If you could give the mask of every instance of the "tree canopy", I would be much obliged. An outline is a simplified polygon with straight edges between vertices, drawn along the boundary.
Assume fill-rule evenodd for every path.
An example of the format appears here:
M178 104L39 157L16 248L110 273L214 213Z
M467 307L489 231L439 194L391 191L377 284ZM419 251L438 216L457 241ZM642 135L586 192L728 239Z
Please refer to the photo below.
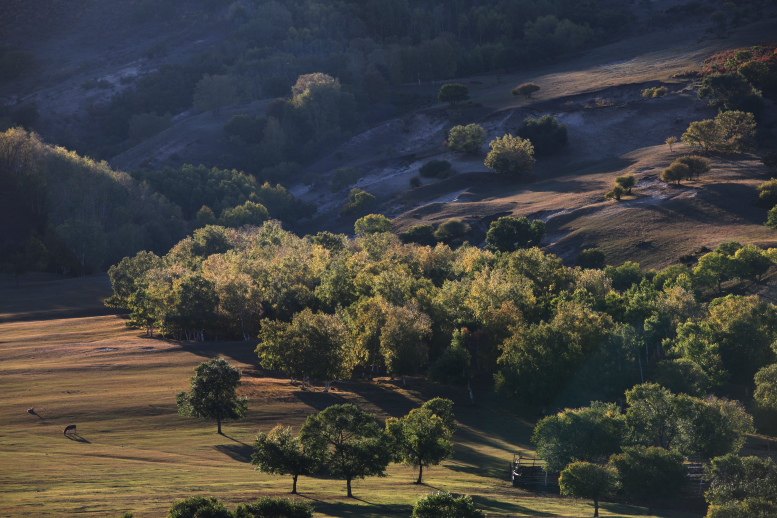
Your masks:
M222 421L226 419L241 419L247 411L247 398L238 396L236 391L240 384L241 373L238 369L232 366L224 358L215 358L201 364L195 368L195 376L191 378L191 390L187 392L182 392L177 395L178 410L181 415L217 420L217 433L222 434Z

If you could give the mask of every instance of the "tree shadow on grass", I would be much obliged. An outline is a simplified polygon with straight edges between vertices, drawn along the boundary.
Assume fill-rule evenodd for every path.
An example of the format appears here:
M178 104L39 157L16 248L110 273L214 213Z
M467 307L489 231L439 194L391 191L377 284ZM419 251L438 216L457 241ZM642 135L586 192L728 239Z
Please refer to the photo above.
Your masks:
M478 509L484 510L488 512L498 512L502 514L508 513L509 515L546 516L557 516L554 514L532 509L526 507L514 502L502 500L497 500L477 495L471 495L473 501Z
M301 390L293 393L301 402L313 408L318 411L321 411L333 405L347 403L348 401L340 395L332 392L324 392Z
M358 502L318 502L314 504L315 508L316 514L320 513L330 516L336 516L344 518L350 518L400 516L404 518L408 516L412 513L412 507L408 505L396 504L373 504L355 499L350 499Z
M509 478L512 458L500 458L483 454L476 449L460 443L456 443L455 448L455 453L452 461L446 462L445 466L451 470L480 476L506 480Z
M216 450L227 455L233 459L245 463L250 463L252 459L252 454L254 453L254 449L252 446L242 443L238 444L233 444L219 445L213 446Z

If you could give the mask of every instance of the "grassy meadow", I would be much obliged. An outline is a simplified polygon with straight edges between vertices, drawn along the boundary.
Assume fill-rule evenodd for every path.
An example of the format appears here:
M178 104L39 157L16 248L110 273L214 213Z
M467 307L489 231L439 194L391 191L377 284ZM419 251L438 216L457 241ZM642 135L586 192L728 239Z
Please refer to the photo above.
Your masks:
M592 516L591 503L513 489L509 479L509 466L515 452L532 450L529 438L537 414L476 390L476 405L470 405L466 395L412 378L406 387L389 379L337 384L334 392L325 395L320 386L305 390L257 368L253 343L184 343L144 337L141 331L125 329L122 317L105 313L98 301L110 293L105 275L78 279L23 279L18 286L11 280L0 281L0 419L4 424L0 434L0 517L88 516L109 517L132 511L136 518L163 517L174 501L197 494L217 496L231 508L262 496L284 496L291 490L291 478L257 473L249 463L256 431L268 431L279 422L299 428L309 414L337 402L352 402L383 417L402 415L432 396L452 397L459 424L454 458L425 471L425 485L414 485L415 469L392 464L386 477L354 481L354 499L345 498L345 481L300 478L299 497L313 502L319 517L407 517L419 496L438 490L470 494L488 516ZM225 423L223 436L217 434L215 423L177 416L174 394L187 388L195 366L207 359L221 354L244 371L243 393L250 398L248 419ZM601 516L699 516L676 513L649 514L644 508L604 502ZM78 425L78 436L64 437L63 428L70 424Z

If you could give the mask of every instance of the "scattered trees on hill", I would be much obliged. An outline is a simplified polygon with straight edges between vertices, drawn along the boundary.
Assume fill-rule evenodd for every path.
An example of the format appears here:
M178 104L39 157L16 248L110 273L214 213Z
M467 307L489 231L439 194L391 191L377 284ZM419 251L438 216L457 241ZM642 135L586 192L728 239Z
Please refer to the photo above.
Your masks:
M466 100L469 98L469 88L459 83L449 83L441 86L438 95L438 100L441 102L446 102L452 105L454 105Z
M498 173L517 177L525 173L531 172L535 161L534 156L534 148L531 142L528 140L508 134L502 137L498 137L490 142L491 150L486 157L484 165Z
M540 86L534 83L525 83L515 87L512 91L512 95L516 96L520 95L527 99L531 98L533 94L540 90L541 88Z
M216 420L218 433L222 435L222 421L228 419L241 419L247 411L247 398L238 396L236 391L240 384L241 373L238 369L232 366L224 358L216 358L203 363L195 368L195 376L191 378L191 390L187 392L182 392L177 395L178 412L182 415Z
M667 168L661 173L661 180L667 182L676 182L678 185L682 180L697 179L703 174L709 171L711 168L709 159L703 157L691 155L692 156L684 156L677 159Z
M448 143L448 147L454 150L470 153L478 153L485 142L487 134L484 128L477 124L472 123L465 126L458 125L453 127L449 130Z

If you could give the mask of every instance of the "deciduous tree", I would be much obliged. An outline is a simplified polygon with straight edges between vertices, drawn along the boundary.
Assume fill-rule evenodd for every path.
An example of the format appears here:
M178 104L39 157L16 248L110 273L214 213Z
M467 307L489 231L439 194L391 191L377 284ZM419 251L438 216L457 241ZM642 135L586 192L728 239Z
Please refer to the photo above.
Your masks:
M195 376L191 378L191 390L187 392L182 392L177 395L178 412L182 415L217 420L218 433L222 435L222 421L226 419L239 419L243 418L247 410L248 403L247 398L238 396L237 389L240 385L241 372L231 365L224 358L216 358L203 363L195 368Z
M391 459L390 439L384 430L378 423L375 416L361 410L353 404L332 405L319 413L310 415L301 429L300 438L306 450L316 455L317 460L328 475L346 480L347 496L352 498L351 480L374 476L383 476L386 468Z
M525 173L531 172L535 161L534 156L534 149L532 143L528 140L508 134L502 137L498 137L490 143L491 150L488 154L484 163L488 167L498 173L514 176L519 176Z
M254 452L252 456L252 464L257 465L257 470L265 473L283 475L291 475L293 479L292 494L297 494L297 483L299 475L308 475L315 471L313 458L305 453L298 437L294 437L291 428L278 425L267 434L261 432L257 435L254 445Z
M561 494L581 498L593 500L594 506L594 517L599 517L599 501L614 494L618 487L617 476L613 469L586 462L574 462L562 471L559 480Z

